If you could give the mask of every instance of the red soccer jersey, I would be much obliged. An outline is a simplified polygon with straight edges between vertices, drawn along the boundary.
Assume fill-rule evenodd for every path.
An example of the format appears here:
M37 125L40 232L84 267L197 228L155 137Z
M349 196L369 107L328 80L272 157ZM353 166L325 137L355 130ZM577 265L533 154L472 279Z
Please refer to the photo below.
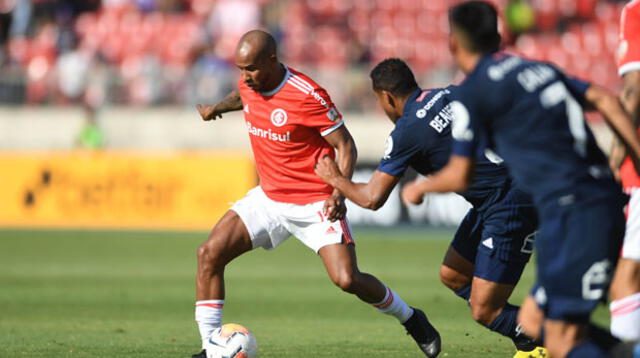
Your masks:
M621 15L620 28L620 40L617 57L618 65L618 70L620 77L630 70L640 70L640 0L633 0L624 7Z
M244 114L261 186L266 195L274 201L298 204L306 204L326 199L333 192L333 188L320 179L314 172L314 166L320 158L326 155L335 158L335 150L323 137L343 125L342 117L335 107L326 91L307 76L288 67L285 76L281 84L273 90L267 93L257 92L251 89L240 78L239 85L240 93L244 109Z
M633 0L624 7L621 17L620 42L618 52L618 70L620 77L630 71L636 70L640 70L640 0ZM640 178L636 172L631 159L627 157L620 170L623 187L627 188L636 187L640 187Z

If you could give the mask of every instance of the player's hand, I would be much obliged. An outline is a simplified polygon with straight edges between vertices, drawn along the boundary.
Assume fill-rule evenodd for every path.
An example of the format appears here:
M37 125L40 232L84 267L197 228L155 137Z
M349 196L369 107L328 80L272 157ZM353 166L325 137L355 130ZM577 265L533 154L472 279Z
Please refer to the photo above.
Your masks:
M217 118L222 118L222 112L221 112L216 109L216 105L203 105L197 104L196 108L204 121L214 120Z
M407 204L419 205L423 202L423 198L424 194L420 188L419 181L413 181L406 184L403 188L401 194L402 200Z
M334 222L345 218L347 209L344 199L339 195L334 194L329 198L325 201L323 210L324 216L328 218L329 221Z
M621 183L620 168L611 163L610 166L614 179L619 183Z
M332 160L329 156L325 156L319 160L315 166L315 172L322 180L331 185L332 180L341 176L341 173L338 166L333 159Z

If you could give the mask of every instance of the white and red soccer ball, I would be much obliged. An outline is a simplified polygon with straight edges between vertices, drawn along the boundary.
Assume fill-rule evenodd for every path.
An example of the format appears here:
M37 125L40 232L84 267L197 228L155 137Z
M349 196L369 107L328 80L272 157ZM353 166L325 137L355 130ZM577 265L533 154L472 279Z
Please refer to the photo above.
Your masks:
M254 335L245 327L241 325L232 323L223 325L212 332L205 346L207 358L255 358L257 354L257 343Z

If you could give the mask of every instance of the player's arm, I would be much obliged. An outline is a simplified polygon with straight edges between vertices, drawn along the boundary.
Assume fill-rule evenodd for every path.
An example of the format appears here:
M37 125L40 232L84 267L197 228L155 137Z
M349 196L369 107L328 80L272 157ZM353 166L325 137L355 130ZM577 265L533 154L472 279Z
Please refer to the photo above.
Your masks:
M393 189L400 179L399 177L393 176L378 170L375 171L371 179L366 183L355 183L348 178L342 175L336 163L330 157L326 157L319 160L316 166L315 172L319 176L327 183L336 189L351 201L364 208L376 210L383 206Z
M421 203L424 195L428 193L436 193L459 192L467 189L472 178L473 168L473 159L469 157L457 155L453 154L446 166L436 173L426 179L418 180L412 182L405 185L402 191L402 198L406 203L419 204Z
M334 147L337 153L337 164L341 174L346 178L351 178L353 174L357 157L357 151L355 143L350 133L347 129L345 125L342 125L323 137L330 145ZM344 198L338 189L335 189L330 199L326 200L324 210L329 220L334 221L343 219L346 213L346 207L344 204Z
M222 118L222 114L228 112L240 110L243 108L243 105L239 91L234 90L218 103L214 105L202 105L198 104L196 107L202 118L204 121L214 120L217 118Z
M620 96L621 101L624 108L631 116L637 127L640 120L640 70L634 70L625 74L623 78L623 89Z
M625 74L623 78L623 89L620 95L621 102L624 108L631 117L637 129L640 119L640 71L634 70ZM626 155L626 151L624 145L614 137L609 157L611 166L614 171L617 171L623 162Z
M620 181L620 168L626 156L626 151L624 145L620 143L620 142L615 135L612 139L611 147L609 154L609 164L612 171L617 181Z
M636 170L640 172L640 139L638 136L635 125L623 107L618 97L601 87L596 85L590 85L585 94L586 101L603 115L609 125L615 133L630 155L634 163Z

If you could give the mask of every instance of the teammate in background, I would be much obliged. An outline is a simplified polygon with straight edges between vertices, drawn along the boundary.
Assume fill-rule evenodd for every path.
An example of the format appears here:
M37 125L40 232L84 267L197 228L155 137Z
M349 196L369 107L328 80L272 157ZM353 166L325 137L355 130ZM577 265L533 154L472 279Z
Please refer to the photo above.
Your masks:
M610 159L612 167L616 170L620 169L620 176L624 190L631 196L627 209L627 223L622 255L619 260L610 291L612 301L610 305L611 317L611 331L614 336L624 340L640 340L640 178L629 158L620 166L625 156L624 147L616 140ZM621 18L620 51L618 59L619 75L623 77L623 89L620 97L624 107L634 120L637 126L640 120L640 1L635 0L629 3L624 7Z
M590 315L597 303L605 298L624 234L624 218L622 209L626 201L610 170L605 155L601 152L584 120L583 107L593 107L603 114L608 123L628 148L637 167L640 159L640 141L631 121L615 96L600 87L568 77L552 65L498 52L500 39L497 28L497 13L493 6L486 2L472 1L454 6L450 11L450 49L458 67L469 75L461 85L451 106L455 119L452 130L454 141L451 157L448 164L430 180L405 186L402 197L408 202L417 202L425 192L459 191L467 187L476 152L484 142L504 159L514 180L532 196L539 213L539 232L536 240L537 258L537 285L519 312L519 319L527 334L538 337L544 328L544 343L553 358L590 358L615 356L614 350L622 348L609 332L589 324Z
M249 191L245 197L234 204L215 226L208 239L198 250L196 319L203 343L215 328L221 325L225 291L223 278L225 266L236 257L257 247L273 249L292 234L320 256L332 281L343 290L376 307L379 311L396 317L404 326L427 357L436 357L440 351L440 337L421 310L409 307L398 295L373 276L358 270L355 249L349 224L345 216L346 208L342 195L314 175L314 165L323 156L334 158L337 150L340 171L348 177L352 175L356 158L356 147L339 113L325 90L305 75L283 65L278 60L275 40L266 32L255 30L245 34L238 43L235 55L236 66L240 69L239 92L233 92L215 106L196 106L203 120L211 120L228 111L243 110L261 185ZM205 349L192 357L206 357Z
M470 303L472 316L477 322L494 331L512 339L518 351L514 357L544 357L546 350L522 333L517 324L518 307L507 302L531 255L534 235L537 225L537 215L529 196L514 187L500 159L491 153L483 153L476 158L475 178L470 188L460 194L473 206L460 225L446 254L440 272L441 281L457 295ZM421 91L410 68L400 59L387 59L378 64L370 74L374 92L378 102L395 126L388 139L384 157L368 183L354 183L347 177L342 175L335 161L327 157L318 162L316 172L322 179L360 206L374 210L382 207L408 167L412 167L421 174L428 175L438 171L447 163L452 148L450 96L457 90L455 86Z

